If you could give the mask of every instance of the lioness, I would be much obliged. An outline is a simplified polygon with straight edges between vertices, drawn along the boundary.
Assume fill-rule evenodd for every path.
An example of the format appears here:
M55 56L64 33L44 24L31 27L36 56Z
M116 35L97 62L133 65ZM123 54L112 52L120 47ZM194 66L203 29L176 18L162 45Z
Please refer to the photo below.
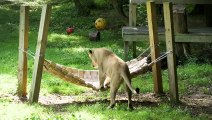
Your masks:
M131 85L131 79L129 69L126 63L115 54L109 50L108 50L104 48L94 48L96 49L89 50L89 56L92 62L93 67L98 69L99 71L99 76L100 90L103 89L104 89L104 83L106 78L107 83L110 82L110 106L109 104L108 108L113 108L115 104L115 97L118 89L123 81L125 85L128 97L128 108L133 109L131 100L132 92L135 94L138 94L139 92L139 88L136 88L136 90L133 89Z

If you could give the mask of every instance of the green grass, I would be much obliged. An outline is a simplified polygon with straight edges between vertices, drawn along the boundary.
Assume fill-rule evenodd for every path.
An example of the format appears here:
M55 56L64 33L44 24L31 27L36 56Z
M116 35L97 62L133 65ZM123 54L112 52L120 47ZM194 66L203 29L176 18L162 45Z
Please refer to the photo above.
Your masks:
M203 92L207 94L209 94L209 89L206 88L210 88L212 83L212 73L211 75L212 66L208 64L197 64L191 63L184 66L179 67L178 70L178 76L179 80L180 92L185 93L188 88L191 89L196 86L197 87L202 87Z
M17 80L18 52L18 36L19 32L18 28L19 22L19 12L17 7L0 6L0 16L5 16L0 18L0 97L0 119L18 119L41 120L45 119L52 120L54 119L59 120L68 119L79 120L91 120L95 119L100 120L108 119L115 120L138 120L142 119L147 120L157 120L161 119L166 120L194 120L203 120L208 118L204 113L193 116L188 109L179 105L174 106L166 102L148 104L136 102L137 106L134 111L127 111L127 103L119 101L114 110L107 110L106 108L110 102L105 102L104 99L109 98L109 92L97 93L102 99L91 102L85 101L88 99L96 99L96 95L88 96L83 96L83 92L88 92L89 89L65 82L60 79L45 72L43 74L41 85L41 90L40 95L58 94L63 95L78 95L78 99L82 101L81 103L73 103L54 105L31 104L25 103L19 103L7 96L8 95L16 96ZM45 58L64 65L74 67L81 69L92 69L87 53L90 48L101 47L105 47L114 51L116 54L122 58L124 57L123 42L121 36L121 29L111 30L106 30L101 32L101 41L97 42L92 42L88 40L88 32L94 30L94 21L102 11L92 11L91 16L85 17L77 16L75 12L72 4L64 4L62 5L53 6L52 19L48 36L47 48ZM181 95L187 94L189 89L195 87L200 87L205 94L210 94L209 88L212 83L212 76L211 72L212 66L209 64L196 64L191 62L183 66L178 66L179 91ZM37 7L32 9L30 15L29 50L35 53L38 30L41 9ZM153 92L153 82L152 73L149 72L134 79L132 83L134 87L139 87L142 93ZM33 58L29 56L28 67L28 94L30 89L33 69ZM168 94L169 86L168 75L167 70L162 71L163 79L164 92ZM70 25L76 25L75 33L66 36L65 30ZM148 43L138 43L138 53L142 51L148 47ZM119 92L123 93L125 89L121 88ZM108 17L108 21L112 21L114 19ZM162 43L162 49L164 49L164 43ZM74 11L71 13L67 10Z
M4 110L0 112L1 119L6 119L10 118L15 119L20 119L41 120L46 119L50 120L54 119L59 120L66 120L64 119L77 120L79 119L84 120L99 120L108 119L125 120L134 119L132 120L137 120L141 119L146 120L152 119L157 120L163 119L164 120L168 120L172 119L177 120L181 119L184 120L198 120L198 118L191 118L188 113L185 112L178 108L173 109L173 108L166 104L162 104L159 106L153 107L145 106L135 110L132 112L127 111L127 110L122 107L123 105L116 106L116 109L112 110L105 110L106 104L101 103L97 103L90 105L83 104L79 105L80 104L74 104L63 106L42 106L38 104L36 104L30 105L21 103L17 104L11 103L7 101L2 102L1 100L0 104L5 106ZM14 111L13 114L9 112L14 110L15 107L17 111Z

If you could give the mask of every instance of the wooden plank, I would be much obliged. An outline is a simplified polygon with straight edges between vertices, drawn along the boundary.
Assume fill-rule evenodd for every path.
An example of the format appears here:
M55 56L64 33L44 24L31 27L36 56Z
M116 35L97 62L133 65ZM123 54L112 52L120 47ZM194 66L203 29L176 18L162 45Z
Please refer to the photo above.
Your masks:
M151 50L151 60L153 61L159 57L159 52L160 54L158 43L159 43L158 40L157 23L156 10L156 6L154 2L148 2L146 3L147 7L147 13L148 21L149 31L149 35ZM161 66L160 62L155 63L152 67L152 70L154 82L154 89L155 93L162 93L163 91L162 81L161 70Z
M18 85L17 92L19 97L26 97L27 93L27 54L23 51L27 51L28 47L28 39L29 23L29 6L21 6L20 9L20 17L19 40L19 51L18 74Z
M177 102L179 99L178 91L177 74L176 63L176 59L174 41L174 34L173 23L173 19L172 4L168 2L164 2L163 4L164 12L164 17L165 29L166 45L167 51L173 51L167 55L168 69L169 79L170 93L170 97L171 101L173 101Z
M148 35L149 33L148 28L146 27L137 27L131 26L133 27L130 26L126 26L128 27L123 27L122 30L122 35ZM158 29L158 34L163 34L164 36L164 28L160 27Z
M40 90L40 86L42 75L44 59L45 55L47 39L47 36L49 24L51 11L51 5L44 5L42 9L42 11L40 23L38 37L36 51L36 53L34 65L33 75L31 88L30 97L29 99L30 103L34 102L38 102L38 99Z
M192 35L196 36L200 35L198 36L212 36L212 27L200 27L196 28L190 28L188 29L188 33L178 33L175 35L189 35L193 36ZM122 30L122 35L148 35L148 28L144 27L133 27L129 26L131 27L127 26L129 27L123 27ZM163 29L165 28L159 27L158 30L158 34L160 35L164 35L165 30Z
M130 3L138 4L145 3L148 1L156 2L158 4L162 4L164 2L171 2L175 4L212 4L212 0L130 0Z
M175 36L175 42L206 42L211 43L212 41L212 28L210 27L206 27L202 28L196 28L188 29L188 33L176 33ZM126 41L145 41L149 39L148 28L142 27L124 27L122 28L122 32L123 40ZM158 28L158 34L159 40L165 40L164 37L164 28Z
M191 34L176 34L175 37L175 42L189 42L194 43L196 42L199 43L197 42L201 43L205 42L212 43L212 35L207 35ZM124 35L123 38L124 41L135 41L139 42L140 41L144 42L149 40L149 35L145 34L144 35L142 34L138 35ZM158 36L158 38L161 42L161 40L165 40L165 36L162 34Z
M137 35L144 34L148 34L148 28L144 27L140 27L130 26L126 26L128 27L123 27L122 30L122 35L136 35L139 34Z
M124 41L148 41L149 39L149 35L124 35L123 38Z
M191 43L196 42L201 42L199 43L205 42L212 43L212 35L206 35L192 34L176 34L175 37L175 42L193 42Z

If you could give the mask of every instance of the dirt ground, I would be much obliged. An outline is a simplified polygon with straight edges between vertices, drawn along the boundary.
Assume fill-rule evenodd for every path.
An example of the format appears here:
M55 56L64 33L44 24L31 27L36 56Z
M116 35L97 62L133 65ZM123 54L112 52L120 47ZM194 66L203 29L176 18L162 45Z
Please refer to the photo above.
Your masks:
M41 105L58 107L59 108L64 105L73 103L82 104L94 104L97 102L105 102L109 104L109 98L102 99L98 92L94 91L88 91L88 92L81 94L83 95L67 96L56 94L49 94L46 96L40 96L39 98L39 102ZM192 116L197 116L202 114L206 114L210 118L208 119L212 119L212 95L211 95L196 92L191 94L182 96L181 95L179 104L173 104L173 107L177 107L179 108L188 110ZM144 93L146 94L133 95L133 102L135 109L136 107L149 106L157 106L164 102L169 102L169 95L167 94L162 95L158 96L153 93ZM7 98L14 102L23 102L18 97L11 94L2 94L1 96L0 94L0 98ZM116 98L117 102L119 103L124 102L122 103L127 103L127 98L125 94L126 93L119 93ZM90 97L90 96L94 96L95 97Z

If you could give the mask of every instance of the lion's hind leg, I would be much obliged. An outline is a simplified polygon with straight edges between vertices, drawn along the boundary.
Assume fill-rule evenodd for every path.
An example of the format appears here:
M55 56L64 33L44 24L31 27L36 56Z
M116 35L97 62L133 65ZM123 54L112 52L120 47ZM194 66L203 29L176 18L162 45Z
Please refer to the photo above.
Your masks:
M129 87L128 87L126 83L124 83L125 89L127 94L128 100L128 109L133 110L132 102L131 98L132 100L132 92Z
M115 102L116 94L119 88L121 83L122 83L122 79L118 76L114 76L111 78L110 89L110 106L109 104L108 108L113 108L115 106Z

